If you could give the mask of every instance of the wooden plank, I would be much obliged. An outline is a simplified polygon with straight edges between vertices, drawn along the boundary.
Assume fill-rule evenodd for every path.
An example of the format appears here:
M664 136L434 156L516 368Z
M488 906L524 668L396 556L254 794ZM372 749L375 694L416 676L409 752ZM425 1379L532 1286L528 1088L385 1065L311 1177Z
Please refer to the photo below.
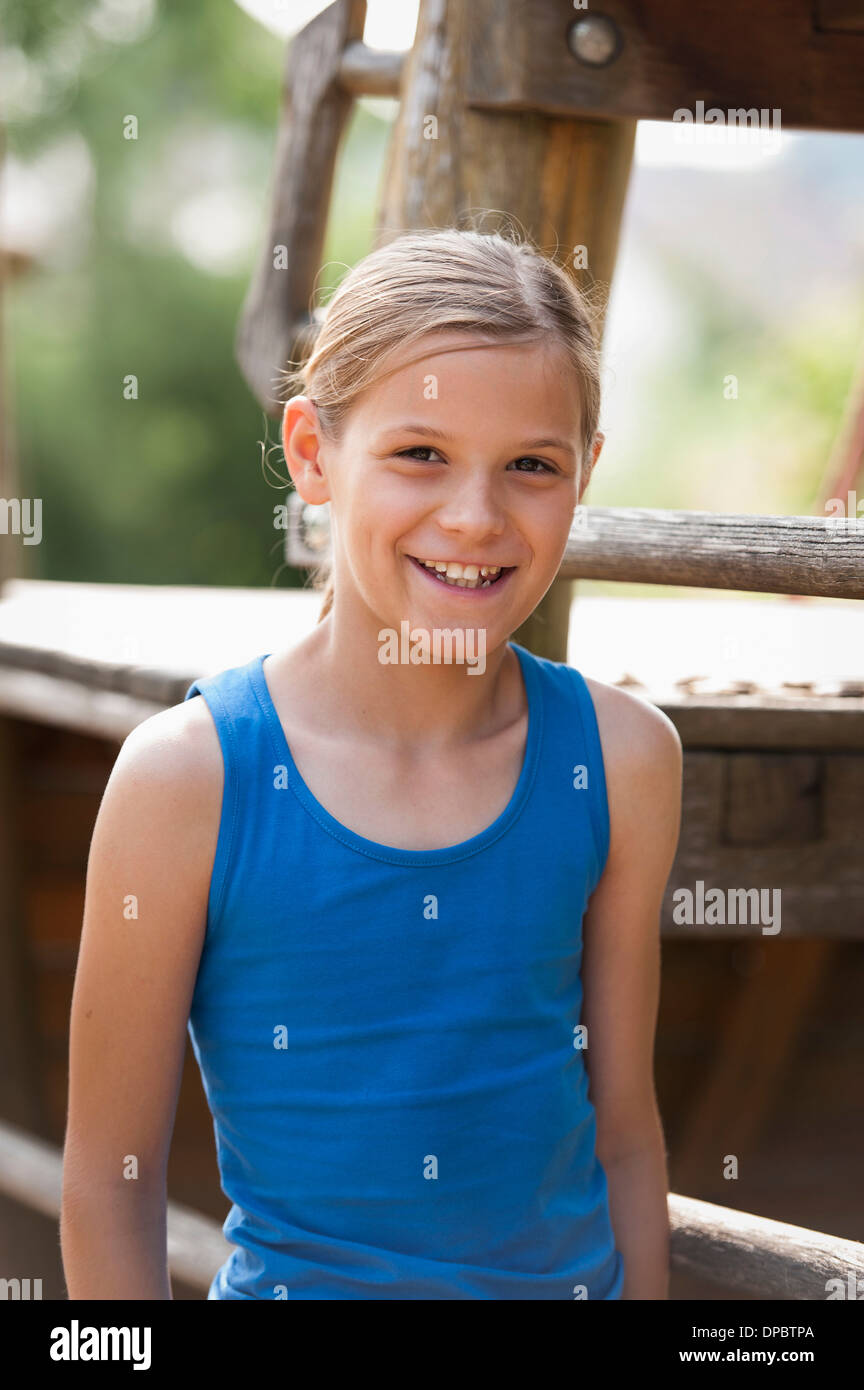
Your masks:
M399 94L405 61L404 53L372 49L360 41L348 42L342 54L338 74L340 85L354 96L366 95L397 98Z
M786 706L771 698L719 697L712 699L676 699L640 686L639 695L663 710L676 726L686 748L779 749L806 748L816 750L846 749L864 751L864 700L790 700ZM149 701L83 683L80 671L66 678L36 671L5 668L0 663L0 714L59 728L65 728L119 744L139 723L172 703L179 703L195 675L179 679L176 698ZM112 663L105 667L105 679L117 683L120 678ZM87 668L88 680L100 679L100 667L95 662ZM33 664L37 669L42 653L33 649Z
M822 804L818 828L809 841L786 841L781 837L771 843L730 843L724 839L729 761L742 754L690 750L685 755L681 836L663 900L661 920L663 936L680 939L755 939L770 947L776 940L803 937L831 940L861 940L864 936L864 858L860 851L860 828L864 821L864 754L825 753L820 773ZM727 896L722 901L724 921L713 921L708 894L716 889ZM683 920L684 890L691 894L694 921ZM732 891L760 893L759 899L731 898ZM775 913L775 901L779 906L779 932L773 932Z
M861 5L849 0L823 0L816 27L811 0L764 0L756 7L747 0L705 0L696 8L687 0L603 0L602 13L617 29L620 45L617 56L601 67L580 62L567 43L572 26L590 19L592 10L574 11L571 0L526 4L521 0L496 0L494 15L478 5L466 83L468 102L486 109L535 111L563 115L581 113L598 117L670 121L678 109L695 111L697 100L725 112L754 108L782 111L782 126L794 128L864 131L864 85L861 81Z
M725 793L720 838L724 844L758 846L777 844L811 843L822 834L825 761L814 754L767 753L741 753L727 756ZM864 759L860 770L864 778Z
M843 749L864 751L864 699L816 699L781 702L775 697L715 697L711 699L669 699L658 694L653 700L673 721L687 749L803 749L820 750Z
M603 680L663 691L675 703L716 702L718 695L809 706L844 695L864 697L864 607L834 600L721 596L713 593L657 596L647 592L644 597L582 594L572 613L570 660ZM40 664L64 653L77 659L76 675L112 667L119 674L136 670L163 671L178 682L191 672L218 671L278 645L291 647L314 631L321 599L307 591L191 586L80 584L38 580L11 582L0 606L0 644L21 669L59 669Z
M282 109L276 153L276 169L270 218L258 264L244 304L236 341L236 357L256 398L271 416L279 416L283 402L280 375L290 359L301 355L317 329L309 308L322 257L335 163L353 103L352 95L339 80L345 46L362 39L366 16L366 0L336 0L294 37L287 50Z
M805 596L859 599L864 597L864 519L852 517L768 516L657 509L584 507L579 510L567 543L559 572L561 578L617 581Z
M820 600L705 598L621 598L582 596L571 612L569 660L598 679L627 688L667 712L688 748L830 749L864 750L864 675L861 671L864 631L860 606ZM13 581L0 605L0 710L27 719L120 741L144 718L181 699L193 678L243 663L277 644L290 647L313 630L321 601L308 592L168 586L71 584L48 581Z
M569 537L560 574L581 578L856 599L864 598L864 520L821 517L765 516L653 509L585 507Z
M849 1277L860 1279L864 1274L864 1244L839 1238L672 1193L668 1199L670 1222L670 1252L672 1268L709 1281L723 1288L770 1299L791 1300L825 1300L828 1296L828 1280L840 1280L844 1288Z
M22 1129L0 1121L0 1192L51 1218L59 1218L62 1188L62 1152L53 1145L44 1142ZM225 1239L217 1222L170 1200L167 1204L167 1255L170 1274L194 1288L206 1291L216 1271L234 1249Z
M0 664L0 712L3 716L36 721L51 726L73 730L111 741L119 746L131 731L146 718L167 707L164 700L147 701L118 692L89 687L76 679L59 677L20 669L4 669Z

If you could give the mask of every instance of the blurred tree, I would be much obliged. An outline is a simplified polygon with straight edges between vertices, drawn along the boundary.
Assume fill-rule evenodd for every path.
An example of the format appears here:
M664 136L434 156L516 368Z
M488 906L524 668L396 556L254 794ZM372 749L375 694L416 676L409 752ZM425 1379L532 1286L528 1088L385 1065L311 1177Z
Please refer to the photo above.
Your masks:
M12 286L7 317L22 494L43 498L43 543L23 555L38 577L73 580L244 585L301 583L306 575L282 567L282 532L273 528L273 507L286 496L262 465L262 449L278 437L241 379L232 354L236 322L265 218L278 117L284 46L238 8L194 3L156 9L150 0L33 1L5 25L0 63L20 76L10 102L10 155L22 165L43 163L42 198L59 206L32 273ZM345 268L371 246L376 185L388 134L387 122L357 107L334 191L323 283L334 289ZM83 193L62 178L78 162L85 172ZM280 449L270 462L284 472Z

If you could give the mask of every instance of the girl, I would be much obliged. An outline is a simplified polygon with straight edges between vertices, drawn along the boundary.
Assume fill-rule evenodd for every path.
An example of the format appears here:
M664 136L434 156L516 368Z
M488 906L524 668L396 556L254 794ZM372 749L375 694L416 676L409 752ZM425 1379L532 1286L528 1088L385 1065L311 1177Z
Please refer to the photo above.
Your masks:
M306 503L331 503L332 574L318 627L301 643L193 683L183 703L143 722L122 745L94 827L72 1017L62 1242L70 1298L171 1299L165 1232L166 1166L188 1026L214 1122L222 1187L232 1206L223 1230L237 1247L211 1282L211 1300L663 1299L667 1297L667 1170L652 1073L659 976L659 909L678 838L682 749L673 725L654 706L508 641L556 578L573 517L600 451L598 354L585 302L565 272L526 242L467 230L412 231L368 255L341 283L284 411L282 442L292 480Z

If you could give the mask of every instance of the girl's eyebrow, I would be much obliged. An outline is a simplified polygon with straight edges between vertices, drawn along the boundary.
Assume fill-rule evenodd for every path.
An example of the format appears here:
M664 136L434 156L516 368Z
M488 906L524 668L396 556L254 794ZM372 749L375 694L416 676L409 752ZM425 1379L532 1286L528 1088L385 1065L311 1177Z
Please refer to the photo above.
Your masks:
M382 439L392 434L405 433L414 433L430 437L436 437L443 440L453 441L455 437L446 431L417 422L406 422L389 428L383 432ZM549 447L561 449L572 456L575 452L571 444L565 440L557 437L544 437L523 442L518 448L525 449Z

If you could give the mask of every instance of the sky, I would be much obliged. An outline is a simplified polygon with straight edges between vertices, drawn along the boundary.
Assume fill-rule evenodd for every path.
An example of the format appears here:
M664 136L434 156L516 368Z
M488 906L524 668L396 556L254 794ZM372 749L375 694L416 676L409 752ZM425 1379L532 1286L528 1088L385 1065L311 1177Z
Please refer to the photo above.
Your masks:
M413 41L419 7L419 0L368 0L366 27L363 40L372 47L403 50L409 48ZM331 0L236 0L239 6L275 33L286 37L297 31L328 6Z

